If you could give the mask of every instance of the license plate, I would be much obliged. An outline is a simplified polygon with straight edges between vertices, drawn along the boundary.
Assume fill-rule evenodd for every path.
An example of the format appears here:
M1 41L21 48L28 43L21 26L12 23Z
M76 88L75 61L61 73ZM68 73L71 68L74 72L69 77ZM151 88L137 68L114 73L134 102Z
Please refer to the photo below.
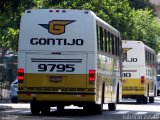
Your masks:
M57 83L58 82L62 82L62 76L50 76L50 81L53 82Z

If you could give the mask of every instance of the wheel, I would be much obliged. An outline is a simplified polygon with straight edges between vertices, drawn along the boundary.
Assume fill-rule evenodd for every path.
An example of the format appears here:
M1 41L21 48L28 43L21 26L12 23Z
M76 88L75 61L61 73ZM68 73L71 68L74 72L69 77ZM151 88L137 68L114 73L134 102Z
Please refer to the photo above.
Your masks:
M154 103L154 97L149 97L149 101L150 103Z
M136 98L136 100L139 105L142 101L142 100L138 98L137 100Z
M116 103L108 103L108 107L109 111L113 111L116 110Z
M103 108L104 100L104 96L105 92L104 94L105 88L105 83L103 83L102 90L101 103L99 104L95 104L94 108L95 106L95 111L93 111L97 114L102 114L103 112Z
M31 101L33 102L30 102L30 108L33 115L38 115L40 112L40 108L39 104L35 101Z
M144 104L147 104L148 101L148 97L143 97L142 100Z
M105 83L103 83L102 90L101 103L99 104L95 104L94 107L94 112L97 114L102 114L103 112L103 108L104 100L104 96L105 92L104 94L105 88Z
M119 103L120 102L119 97L119 86L118 84L117 91L116 103Z
M50 106L42 106L41 109L41 114L44 115L48 115L50 112Z
M85 112L86 113L100 114L104 113L103 112L103 104L95 104L91 105L87 105L83 107L83 109Z
M101 101L101 104L95 104L91 110L94 110L92 111L96 114L102 114L103 112L103 103Z
M102 114L103 112L103 104L99 105L96 105L95 108L95 113L98 114Z
M57 105L57 111L64 111L64 105Z
M85 112L89 113L102 114L103 113L103 109L104 97L104 90L105 92L104 87L104 83L102 89L102 94L100 104L92 104L84 106L83 109Z
M90 105L87 105L83 106L83 109L85 113L90 113L91 111L91 106Z

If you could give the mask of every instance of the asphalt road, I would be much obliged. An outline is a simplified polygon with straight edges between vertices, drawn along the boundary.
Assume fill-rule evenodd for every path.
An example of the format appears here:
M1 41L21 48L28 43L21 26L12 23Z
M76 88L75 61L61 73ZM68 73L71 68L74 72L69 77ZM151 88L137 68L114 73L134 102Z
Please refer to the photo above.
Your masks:
M64 112L60 112L56 111L56 108L51 108L51 111L49 115L45 116L41 115L37 116L33 116L30 111L30 105L28 104L18 103L20 104L10 104L12 103L4 104L0 104L0 106L4 106L12 109L5 109L0 111L0 120L160 120L160 99L158 96L155 101L155 103L142 104L138 104L133 101L125 101L120 104L117 105L117 110L115 111L108 111L108 109L107 105L104 105L104 110L103 114L100 115L92 114L85 113L82 109L74 106L65 107L65 111Z

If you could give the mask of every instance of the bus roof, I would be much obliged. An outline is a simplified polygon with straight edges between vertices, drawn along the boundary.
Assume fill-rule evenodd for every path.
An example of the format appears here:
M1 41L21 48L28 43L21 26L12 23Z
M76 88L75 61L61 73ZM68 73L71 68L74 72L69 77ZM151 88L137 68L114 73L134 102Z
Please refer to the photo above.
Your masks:
M23 51L27 50L34 51L64 51L96 51L97 49L97 29L96 24L97 24L109 31L118 37L120 37L120 33L114 28L110 25L95 15L96 14L89 10L66 9L37 9L35 10L26 10L24 15L23 15L21 19L21 23L19 41L19 50Z
M116 29L104 21L100 18L96 16L97 25L98 24L101 26L105 26L105 27L110 29L112 33L117 34L115 35L120 36L120 32Z
M154 50L148 46L143 43L142 41L130 40L122 40L122 43L127 43L128 42L134 44L135 43L136 45L136 43L140 44L153 53L156 54Z
M97 22L97 24L101 25L99 26L105 26L103 27L109 28L112 33L117 34L118 37L120 34L120 32L116 29L103 20L97 16L96 15L93 11L89 10L85 10L73 9L35 9L33 10L26 10L25 13L38 12L42 12L42 11L46 13L47 12L57 12L57 13L61 11L64 13L70 11L74 11L76 13L82 13L89 14L95 18Z

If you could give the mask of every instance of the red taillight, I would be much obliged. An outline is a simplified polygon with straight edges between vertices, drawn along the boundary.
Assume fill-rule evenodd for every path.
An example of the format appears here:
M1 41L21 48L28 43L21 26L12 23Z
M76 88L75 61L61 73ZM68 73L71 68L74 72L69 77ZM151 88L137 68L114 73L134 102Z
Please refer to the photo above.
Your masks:
M19 68L18 71L18 82L23 82L24 80L24 69L23 68Z
M95 75L96 71L94 70L89 70L89 81L93 81L94 83L95 79Z
M20 68L18 69L18 73L24 73L24 69Z
M144 84L145 82L145 76L141 76L141 84Z
M24 76L18 76L18 80L20 81L24 80Z

